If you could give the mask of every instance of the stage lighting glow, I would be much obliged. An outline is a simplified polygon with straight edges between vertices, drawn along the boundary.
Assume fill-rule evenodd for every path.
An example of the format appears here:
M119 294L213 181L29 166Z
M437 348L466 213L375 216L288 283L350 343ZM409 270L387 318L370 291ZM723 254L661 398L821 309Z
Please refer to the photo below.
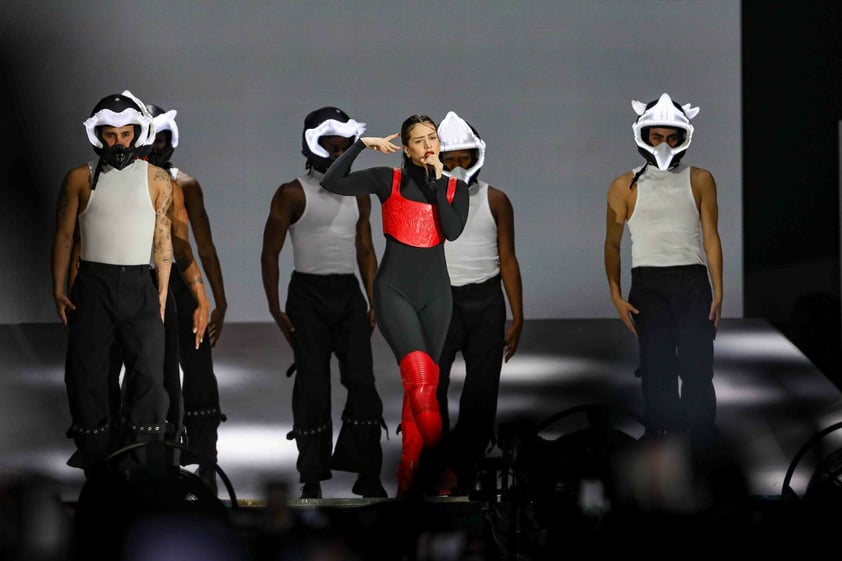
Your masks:
M266 380L259 374L263 371L259 368L249 368L241 364L227 363L223 361L219 361L214 358L214 369L220 390L224 389L228 390L240 387L258 386L266 384ZM284 373L280 371L280 366L277 380L283 379Z
M63 449L49 448L36 451L28 450L8 453L4 453L2 469L0 469L0 475L7 478L27 474L32 476L33 472L32 466L37 466L36 472L41 476L56 480L69 480L75 477L81 482L84 478L82 470L69 467L66 462L73 453L73 449Z
M218 462L224 470L228 466L240 467L277 466L295 464L297 457L297 451L295 442L286 440L286 434L293 428L288 425L256 425L242 424L232 425L226 422L224 429L220 429L218 441Z
M804 363L805 358L795 345L778 332L765 332L761 333L746 331L729 333L727 337L718 337L714 345L715 351L717 357L733 359L744 359L760 361L768 361L772 359Z
M575 357L560 357L556 355L545 355L535 354L520 356L503 365L501 376L501 384L520 384L529 385L541 382L552 382L556 383L584 378L594 379L595 372L600 372L604 375L610 375L615 369L605 366L601 366L599 361ZM461 375L464 379L464 369Z
M61 367L43 368L28 370L25 375L20 378L21 385L38 388L61 388L63 391L65 387L64 377L66 372L63 365Z
M732 372L727 369L715 368L714 382L716 390L717 402L720 406L725 405L756 406L763 404L785 402L791 399L791 395L786 389L779 386L769 385L768 380L758 380L759 376L746 375L737 371Z

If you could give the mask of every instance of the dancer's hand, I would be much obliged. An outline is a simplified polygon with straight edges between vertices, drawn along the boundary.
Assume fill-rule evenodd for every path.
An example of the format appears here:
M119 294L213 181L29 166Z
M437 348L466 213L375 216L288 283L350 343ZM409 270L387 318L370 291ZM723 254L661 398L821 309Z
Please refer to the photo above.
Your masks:
M613 302L617 310L620 318L629 330L636 336L637 336L634 317L633 316L638 314L639 310L626 300L619 298Z

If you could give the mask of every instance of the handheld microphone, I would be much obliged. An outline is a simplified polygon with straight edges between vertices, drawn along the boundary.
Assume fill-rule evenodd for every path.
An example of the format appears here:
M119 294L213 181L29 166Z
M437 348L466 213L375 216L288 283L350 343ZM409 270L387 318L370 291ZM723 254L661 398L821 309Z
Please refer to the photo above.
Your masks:
M432 183L432 182L436 181L435 168L434 166L428 164L427 166L426 164L427 171L428 181Z

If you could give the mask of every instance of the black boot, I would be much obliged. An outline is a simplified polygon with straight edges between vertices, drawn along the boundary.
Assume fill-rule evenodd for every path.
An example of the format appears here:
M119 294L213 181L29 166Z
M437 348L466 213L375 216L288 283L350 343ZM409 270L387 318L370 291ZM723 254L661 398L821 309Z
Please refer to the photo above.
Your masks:
M319 482L305 482L302 488L301 499L322 499L322 492L321 487Z
M197 468L196 474L203 482L214 496L218 496L218 489L215 469L211 466L202 464Z
M387 498L388 494L382 484L378 475L369 475L359 474L352 488L352 492L365 498Z

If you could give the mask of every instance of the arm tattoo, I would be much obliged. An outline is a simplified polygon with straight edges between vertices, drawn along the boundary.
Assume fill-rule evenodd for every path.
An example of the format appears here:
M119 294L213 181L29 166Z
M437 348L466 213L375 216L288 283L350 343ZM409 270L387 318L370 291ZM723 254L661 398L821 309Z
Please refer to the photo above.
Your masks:
M156 177L165 177L166 188L161 191L157 201L156 214L157 218L156 221L155 252L164 263L171 263L172 259L171 230L171 222L167 214L167 211L172 202L172 188L162 169L160 173L156 171Z
M166 191L166 199L163 203L163 211L167 213L171 212L171 208L173 203L172 188L170 184L171 179L168 173L164 170L160 168L155 168L153 176L153 180L167 183L169 187ZM160 212L160 208L157 210Z
M153 180L158 181L170 181L171 178L167 172L161 168L158 168L154 170Z

